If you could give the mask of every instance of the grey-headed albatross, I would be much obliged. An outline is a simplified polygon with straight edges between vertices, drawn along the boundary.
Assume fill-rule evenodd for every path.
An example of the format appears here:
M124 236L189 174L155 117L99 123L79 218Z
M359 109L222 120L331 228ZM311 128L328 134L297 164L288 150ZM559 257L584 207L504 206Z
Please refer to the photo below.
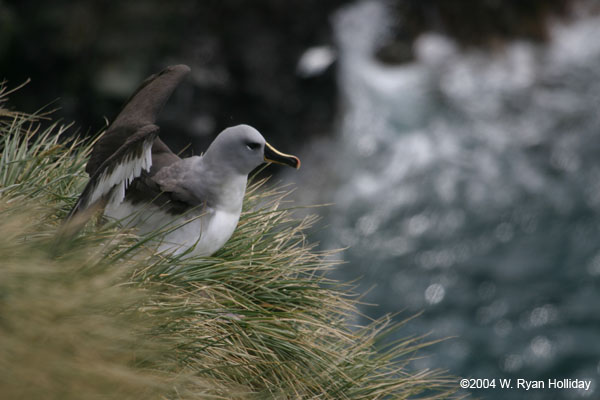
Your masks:
M245 124L227 128L218 135L202 156L194 156L182 159L175 154L158 138L159 128L155 123L158 114L173 91L190 71L187 65L175 65L167 68L142 83L104 134L95 145L86 167L90 180L69 215L69 220L91 207L103 207L105 216L121 220L125 225L137 228L142 235L166 228L159 249L180 253L188 250L190 255L209 256L222 247L235 231L240 215L249 173L263 162L273 162L299 168L301 162L297 157L279 152L269 144L257 130Z

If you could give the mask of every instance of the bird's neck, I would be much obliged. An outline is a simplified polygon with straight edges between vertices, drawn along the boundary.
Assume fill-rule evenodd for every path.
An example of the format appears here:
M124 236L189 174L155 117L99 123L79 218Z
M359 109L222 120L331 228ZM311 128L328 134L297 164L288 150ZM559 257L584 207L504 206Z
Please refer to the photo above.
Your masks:
M216 193L218 197L218 208L228 212L238 212L241 210L247 183L247 176L237 174L222 181L221 182Z
M210 199L208 199L209 206L229 212L240 212L247 184L247 175L241 174L234 169L229 167L226 163L219 163L215 165L210 164L210 159L205 158L199 162L198 168L204 173L195 174L195 177L202 177L202 182L198 182L198 184L211 189L204 192L210 192ZM210 170L210 174L205 172Z

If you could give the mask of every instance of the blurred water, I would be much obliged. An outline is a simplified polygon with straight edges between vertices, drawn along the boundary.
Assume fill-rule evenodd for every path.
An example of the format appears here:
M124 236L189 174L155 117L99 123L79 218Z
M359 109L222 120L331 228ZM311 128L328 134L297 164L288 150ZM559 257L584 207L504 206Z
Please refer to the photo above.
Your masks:
M345 279L362 276L360 291L377 284L364 300L380 305L363 310L374 316L404 310L403 317L425 309L425 313L400 334L432 332L433 338L457 336L430 349L430 357L418 362L418 367L447 368L454 375L478 378L566 378L593 379L594 392L560 391L480 391L475 394L487 398L598 398L600 394L600 44L600 18L582 16L574 25L554 25L550 45L515 43L494 54L476 51L462 52L445 37L426 34L416 43L417 61L397 67L382 66L371 57L379 41L386 37L390 14L383 3L366 0L339 11L334 18L339 47L339 71L344 109L338 136L334 140L335 152L307 192L318 193L317 201L334 202L325 215L327 227L320 237L325 248L349 247L342 256L348 263L339 270Z

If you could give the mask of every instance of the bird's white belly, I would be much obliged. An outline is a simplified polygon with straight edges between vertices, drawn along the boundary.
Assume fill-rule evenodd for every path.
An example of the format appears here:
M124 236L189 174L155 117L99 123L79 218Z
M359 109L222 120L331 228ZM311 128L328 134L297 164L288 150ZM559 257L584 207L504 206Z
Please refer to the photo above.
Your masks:
M190 255L201 256L210 256L224 245L234 232L239 219L239 212L233 213L222 210L205 209L195 214L189 213L182 217L176 217L150 205L137 206L127 202L123 202L119 206L105 210L105 215L122 221L123 225L137 228L140 234L145 235L160 230L165 230L165 235L156 235L160 243L158 250L180 254L190 249Z

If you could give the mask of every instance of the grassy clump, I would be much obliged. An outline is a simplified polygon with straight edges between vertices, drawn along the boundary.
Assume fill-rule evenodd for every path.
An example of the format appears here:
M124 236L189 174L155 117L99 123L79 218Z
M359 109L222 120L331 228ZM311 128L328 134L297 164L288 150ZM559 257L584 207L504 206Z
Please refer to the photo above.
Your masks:
M341 284L328 280L323 271L331 267L327 254L319 253L306 239L304 231L314 223L314 216L298 220L285 205L286 190L267 188L264 181L254 182L248 191L240 224L231 240L213 258L178 258L156 253L150 244L109 224L89 224L76 236L64 234L61 223L87 179L84 168L92 143L63 137L65 126L41 120L42 115L26 115L2 109L2 88L0 91L0 288L0 392L7 398L83 399L290 398L347 399L406 398L424 394L432 398L448 397L449 381L434 371L410 372L405 366L423 344L419 338L410 338L376 351L377 340L390 328L388 320L378 321L364 328L348 327L356 306Z

